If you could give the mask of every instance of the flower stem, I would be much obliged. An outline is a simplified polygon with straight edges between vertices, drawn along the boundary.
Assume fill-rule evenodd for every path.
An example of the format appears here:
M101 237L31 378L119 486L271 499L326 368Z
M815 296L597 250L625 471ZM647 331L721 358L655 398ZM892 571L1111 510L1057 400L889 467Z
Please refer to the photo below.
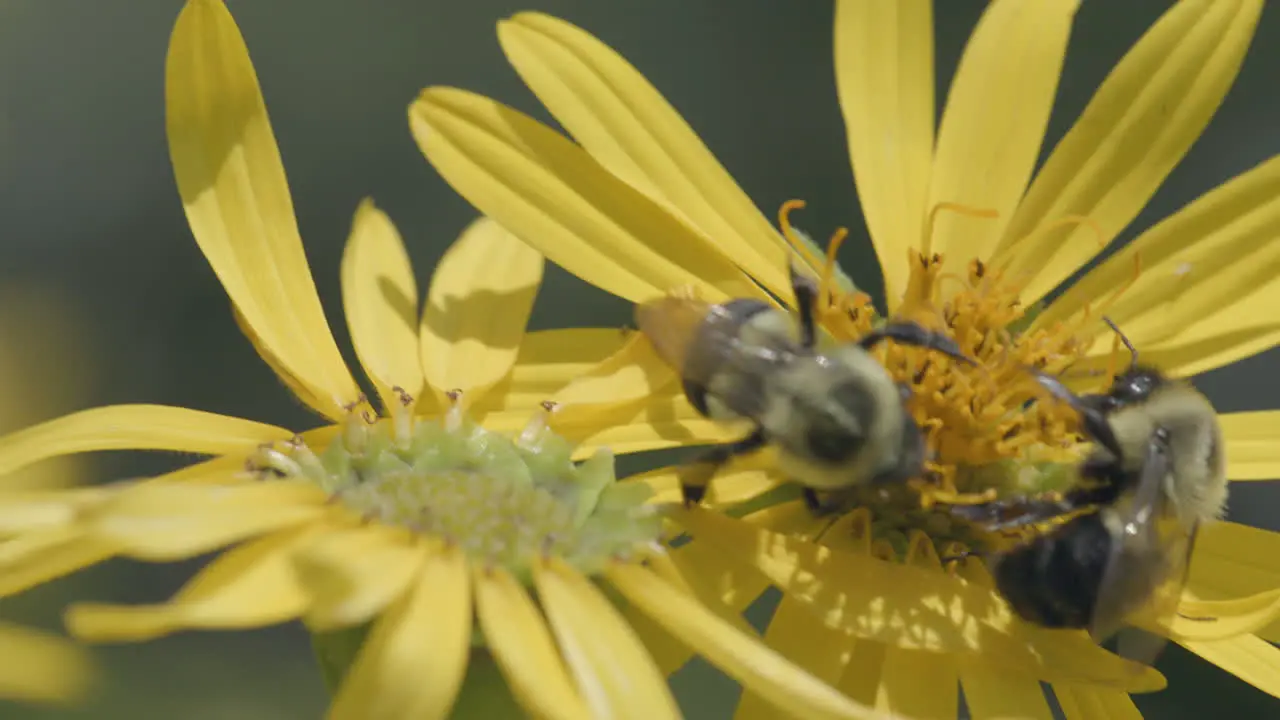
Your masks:
M490 652L486 648L473 646L464 680L451 716L455 720L525 717L527 713L516 700Z

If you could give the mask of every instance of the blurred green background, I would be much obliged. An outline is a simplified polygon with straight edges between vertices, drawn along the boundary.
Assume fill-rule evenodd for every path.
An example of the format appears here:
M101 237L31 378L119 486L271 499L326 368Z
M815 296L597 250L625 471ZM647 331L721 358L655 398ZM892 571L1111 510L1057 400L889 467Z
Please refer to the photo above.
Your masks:
M338 288L338 263L353 211L369 195L399 224L423 286L442 250L475 215L423 161L407 130L406 107L423 85L448 83L478 91L550 120L503 59L494 34L494 21L522 9L544 10L581 25L628 57L674 103L767 215L789 197L809 201L798 221L820 237L839 224L852 228L841 261L863 288L879 291L875 264L862 227L833 86L830 1L759 0L537 1L526 2L399 0L228 0L252 53L286 165L311 266L340 345L348 343ZM171 403L306 429L317 423L295 403L236 330L223 291L189 235L167 160L162 90L166 42L181 0L3 0L0 4L0 255L0 432L94 405L133 402ZM321 717L327 700L299 626L238 633L189 633L145 645L101 648L98 656L106 673L87 708L38 711L0 702L0 718L304 719ZM1122 239L1280 149L1275 73L1280 70L1280 9L1268 8L1239 79L1207 132ZM1078 16L1045 151L1061 136L1113 64L1170 2L1086 0ZM151 603L168 597L200 563L155 566L117 561L0 603L0 614L53 628L68 598ZM1160 661L1172 689L1137 700L1148 718L1275 712L1277 700L1173 647ZM551 267L532 320L534 327L623 325L630 308ZM1272 379L1280 354L1273 352L1196 379L1223 411L1280 407L1280 385ZM173 456L105 454L38 468L40 474L97 480L167 470L183 460ZM984 2L949 0L936 9L939 98ZM729 718L733 683L695 666L676 678L690 717ZM1279 530L1280 493L1256 482L1233 490L1232 518ZM634 459L628 471L653 462Z

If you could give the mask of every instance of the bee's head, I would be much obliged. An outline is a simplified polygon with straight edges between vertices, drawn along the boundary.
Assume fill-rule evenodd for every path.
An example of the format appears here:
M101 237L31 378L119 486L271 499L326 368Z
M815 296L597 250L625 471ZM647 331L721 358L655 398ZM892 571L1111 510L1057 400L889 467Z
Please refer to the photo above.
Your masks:
M1107 409L1144 402L1159 388L1167 383L1165 376L1156 369L1139 365L1130 368L1116 377L1105 395L1105 402L1111 406Z

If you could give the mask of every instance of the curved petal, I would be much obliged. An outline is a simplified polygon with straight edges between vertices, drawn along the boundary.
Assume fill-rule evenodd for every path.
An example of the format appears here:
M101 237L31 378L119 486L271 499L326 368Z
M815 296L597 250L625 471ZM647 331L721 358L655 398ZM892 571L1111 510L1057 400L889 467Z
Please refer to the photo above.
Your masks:
M1083 277L1038 316L1032 327L1041 329L1079 314L1102 298L1115 297L1105 310L1138 347L1177 342L1206 329L1220 332L1263 323L1271 314L1259 317L1241 310L1246 301L1272 303L1280 293L1280 285L1274 282L1280 267L1280 158L1273 158L1207 193L1147 231ZM1111 337L1100 337L1093 352L1109 351Z
M567 385L587 374L622 348L626 340L626 333L616 328L578 328L535 331L527 333L521 343L509 374L468 408L471 413L478 416L491 411L518 411L528 413L533 411Z
M609 292L635 302L658 297L677 287L692 286L708 300L717 301L730 297L759 297L763 293L700 232L597 164L587 153L559 134L523 114L487 98L458 89L441 87L425 89L410 109L411 129L422 151L450 185L475 206L574 275Z
M489 218L481 217L471 223L446 251L433 272L420 325L420 357L426 381L440 393L459 389L477 396L506 375L514 363L543 274L544 260L540 253L521 241Z
M894 310L907 286L908 249L920 245L934 146L934 61L932 3L928 0L908 0L886 3L875 0L837 0L835 12L835 75L854 177L861 206L882 270L890 313Z
M1280 617L1280 588L1233 600L1217 601L1192 599L1184 596L1180 602L1177 615L1169 627L1170 636L1180 640L1219 640L1243 634L1257 633Z
M322 310L298 232L285 174L247 48L222 0L190 0L181 11L171 37L166 66L166 128L175 177L193 234L240 314L290 377L310 391L302 399L330 418L343 417L342 407L358 399L359 391L343 361Z
M409 591L380 617L338 692L328 716L332 720L399 720L403 718L430 720L447 718L454 703L467 666L472 629L470 585L465 557L456 549L446 549L429 556Z
M1170 341L1143 346L1135 342L1135 346L1142 348L1142 358L1145 364L1160 368L1166 374L1173 377L1186 377L1218 368L1268 350L1280 343L1280 322L1271 321L1268 314L1280 297L1248 302L1248 307L1237 307L1238 311L1219 316L1212 321L1196 323L1179 332L1177 337ZM1072 366L1072 372L1083 377L1089 372L1104 371L1113 361L1110 354L1111 346L1099 338L1090 355Z
M1018 718L1022 720L1052 720L1054 716L1039 682L1033 678L1021 676L997 667L978 663L966 664L960 669L960 679L966 705L972 718Z
M612 49L577 26L541 13L523 12L499 23L498 36L509 62L557 120L592 157L618 177L684 217L715 242L713 246L776 295L789 298L791 291L787 270L787 247L778 233L680 115L638 71Z
M1092 257L1136 216L1205 128L1234 81L1255 30L1263 3L1259 0L1179 2L1154 24L1113 70L1037 176L1009 226L995 259L999 264L1008 261L1010 270L1031 276L1023 299L1035 300L1047 294ZM1086 216L1105 234L1098 238L1093 227L1078 225L1051 227L1069 216Z
M1202 526L1198 534L1190 564L1187 588L1188 594L1203 601L1232 600L1268 593L1280 587L1280 534L1229 521L1221 521ZM1194 617L1206 611L1204 607L1185 613Z
M324 632L365 623L400 598L417 578L426 554L425 546L416 542L401 529L376 524L371 526L330 532L296 555L295 566L300 582L312 599L304 620L310 629Z
M818 679L787 661L756 638L738 630L696 600L678 591L648 569L637 565L614 564L605 571L606 578L632 603L677 637L681 638L725 673L776 706L798 717L813 718L858 718L879 717L873 711L849 700Z
M1084 637L1072 638L1038 632L1030 626L997 627L990 619L999 618L1005 605L988 586L966 583L940 572L931 572L852 552L838 551L694 508L678 511L674 518L695 538L753 565L781 589L818 613L830 627L896 648L981 658L1008 668L1018 668L1041 679L1104 684L1129 690L1151 689L1161 684L1158 674L1109 654Z
M1180 644L1205 659L1259 689L1275 697L1280 697L1280 649L1264 640L1252 635L1242 635L1233 638L1211 642L1205 641L1184 641Z
M1249 480L1270 480L1280 478L1280 410L1230 413L1218 416L1225 440L1225 454L1228 463L1227 474L1232 481Z
M390 413L402 406L403 397L393 389L398 387L415 399L421 394L424 385L423 372L418 356L417 317L418 293L412 267L400 235L389 217L366 197L358 206L344 251L341 266L342 291L348 326L357 357L378 393L384 408Z
M922 650L891 646L886 649L882 663L880 687L890 709L899 716L910 717L950 718L957 716L959 700L959 667L973 664L965 658ZM942 567L932 543L924 534L916 533L907 551L906 565L942 575Z
M578 720L591 716L569 677L542 615L520 583L503 568L477 569L474 574L477 616L487 644L514 695L531 714L554 719L571 718Z
M128 488L104 503L83 521L84 530L90 537L115 545L121 555L138 559L163 562L187 558L251 537L296 526L320 518L326 511L326 495L319 487L303 482L275 481L234 486L216 486L181 484L144 484Z
M546 567L535 567L534 580L542 606L585 701L594 717L629 718L639 720L682 717L662 675L632 629L599 590L572 568L553 558Z
M1142 720L1142 716L1128 694L1114 690L1090 688L1086 686L1060 684L1054 686L1054 693L1067 720Z
M554 402L563 408L551 419L554 427L573 425L579 414L594 412L602 406L611 406L646 399L666 389L669 394L682 391L676 388L678 378L672 368L656 351L652 344L638 331L629 334L624 344L614 353L556 392L553 397Z
M0 655L0 697L16 700L46 702L70 702L80 700L90 685L93 669L88 653L84 649L53 636L6 624L0 626L0 646L5 649Z
M764 639L768 646L824 683L835 686L849 662L855 639L850 635L833 631L793 599L784 596L769 622ZM769 720L777 717L777 710L764 698L754 693L744 690L734 715L734 720Z
M93 642L145 641L185 629L238 629L260 627L296 619L307 608L308 598L297 579L292 561L293 553L317 536L315 527L270 534L253 540L221 554L180 590L169 603L146 606L123 606L86 603L71 605L66 614L66 624L70 633L82 640Z
M78 526L59 528L28 534L0 543L0 598L9 596L101 562L117 555L118 547L115 543L88 536Z
M977 218L950 212L939 213L933 226L932 249L946 254L949 264L962 268L974 258L988 258L1022 197L1038 158L1055 93L1078 0L1051 0L1029 3L1018 0L996 0L988 6L968 42L954 77L940 124L927 207L932 208L944 202L997 212L995 218Z
M42 460L68 454L106 450L147 449L218 455L250 452L261 444L290 438L294 434L288 430L247 420L178 407L154 405L118 405L90 409L52 420L0 438L0 477Z

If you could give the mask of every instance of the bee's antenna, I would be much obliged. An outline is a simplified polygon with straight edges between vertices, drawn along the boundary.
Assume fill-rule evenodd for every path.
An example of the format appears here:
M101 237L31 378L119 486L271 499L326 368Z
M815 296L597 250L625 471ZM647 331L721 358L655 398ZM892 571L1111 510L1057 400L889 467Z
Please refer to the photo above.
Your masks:
M1139 356L1138 351L1129 339L1109 317L1103 316L1101 319L1114 331L1131 355L1131 360L1129 368L1130 372L1137 367Z

